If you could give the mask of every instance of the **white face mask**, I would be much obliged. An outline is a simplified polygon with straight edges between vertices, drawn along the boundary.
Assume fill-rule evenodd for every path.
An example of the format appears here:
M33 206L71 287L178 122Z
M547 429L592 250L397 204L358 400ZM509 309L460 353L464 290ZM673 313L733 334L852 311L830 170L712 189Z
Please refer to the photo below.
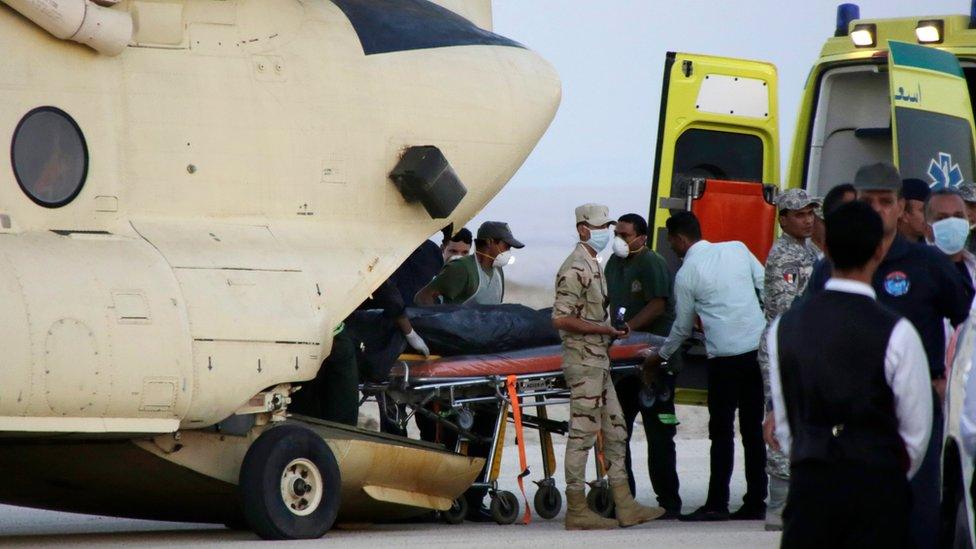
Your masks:
M494 258L493 263L493 267L498 268L503 268L511 265L515 262L515 258L511 251L504 251L499 254Z
M629 245L622 237L616 236L614 239L612 244L613 254L620 258L625 258L629 256L630 252Z
M460 255L452 255L454 256L450 256L447 260L447 264L448 263L458 260L462 259L466 256Z

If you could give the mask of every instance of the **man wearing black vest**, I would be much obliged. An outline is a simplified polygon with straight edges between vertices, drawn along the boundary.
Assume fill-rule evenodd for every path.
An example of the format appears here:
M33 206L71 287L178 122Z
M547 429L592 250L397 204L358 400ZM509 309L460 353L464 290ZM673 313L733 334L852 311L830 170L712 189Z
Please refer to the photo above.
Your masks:
M833 264L833 273L822 291L799 303L772 323L768 340L773 407L776 418L776 440L791 459L791 479L784 517L783 548L812 547L907 547L910 500L909 481L921 465L931 433L932 403L926 355L917 331L910 322L877 303L871 280L884 256L882 220L867 203L853 202L842 206L826 217L826 250ZM807 337L815 329L818 337Z
M943 422L941 401L945 391L945 320L955 327L967 318L973 298L973 288L966 283L946 255L933 246L909 242L897 233L897 221L903 211L905 202L900 193L902 183L898 169L889 163L878 163L859 168L853 184L858 193L857 199L870 205L881 217L884 231L883 245L887 251L871 282L879 303L909 320L920 335L927 357L932 389L934 390L932 435L920 472L912 479L912 514L909 527L913 547L920 549L934 549L939 546L942 437ZM826 259L815 266L805 293L812 295L820 291L831 274L831 262Z

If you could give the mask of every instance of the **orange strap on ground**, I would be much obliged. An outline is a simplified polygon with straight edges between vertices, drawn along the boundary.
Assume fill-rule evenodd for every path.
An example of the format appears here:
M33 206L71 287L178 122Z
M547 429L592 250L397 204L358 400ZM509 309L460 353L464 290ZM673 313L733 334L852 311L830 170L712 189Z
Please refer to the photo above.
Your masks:
M522 494L525 505L525 511L523 519L523 524L529 524L531 520L531 511L524 486L524 480L530 473L527 463L523 428L521 410L516 388L516 375L509 375L506 379L506 385L509 398L511 403L516 433L516 441L518 446L521 472L518 476L518 484Z

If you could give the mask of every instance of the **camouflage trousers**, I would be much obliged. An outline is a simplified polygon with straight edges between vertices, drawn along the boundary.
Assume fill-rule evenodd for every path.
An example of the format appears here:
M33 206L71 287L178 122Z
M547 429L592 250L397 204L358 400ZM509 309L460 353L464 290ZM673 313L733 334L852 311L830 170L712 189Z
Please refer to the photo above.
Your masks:
M766 470L767 474L785 480L790 479L790 466L788 457L780 451L774 450L767 446L766 453L767 453ZM758 356L758 360L763 377L764 393L767 402L771 400L771 391L769 381L769 362L767 337L769 336L769 331L767 326L760 341Z
M565 461L566 490L584 490L588 455L593 447L599 432L603 432L603 450L608 479L612 485L627 484L628 478L625 466L626 439L627 433L624 419L608 369L571 363L563 363L563 369L565 380L571 394L570 410L571 414Z
M789 480L790 476L790 466L788 457L780 451L774 450L767 446L767 460L766 471L768 475L776 477L783 480Z

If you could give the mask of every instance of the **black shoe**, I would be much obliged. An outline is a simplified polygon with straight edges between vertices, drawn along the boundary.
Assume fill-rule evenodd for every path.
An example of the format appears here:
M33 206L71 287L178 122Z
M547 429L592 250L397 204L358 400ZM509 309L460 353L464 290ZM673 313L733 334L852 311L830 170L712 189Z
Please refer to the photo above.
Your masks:
M688 514L680 515L678 520L685 522L707 522L728 521L730 517L729 512L724 509L719 510L709 509L703 506L693 512Z
M676 508L672 509L665 508L665 514L655 519L659 521L666 520L680 520L681 516L680 508Z
M766 505L756 506L752 506L744 505L730 515L730 520L765 520L766 510Z

